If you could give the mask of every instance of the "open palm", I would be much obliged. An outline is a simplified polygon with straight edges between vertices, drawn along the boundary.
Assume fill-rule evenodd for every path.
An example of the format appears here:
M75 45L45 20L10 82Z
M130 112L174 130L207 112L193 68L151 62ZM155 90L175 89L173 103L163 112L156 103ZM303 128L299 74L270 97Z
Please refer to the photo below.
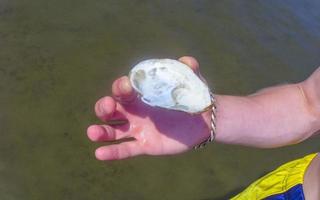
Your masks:
M115 125L91 125L87 131L88 136L91 140L96 142L111 141L118 141L118 143L104 146L97 149L95 154L97 159L102 160L118 160L143 154L154 155L163 155L174 154L184 152L208 138L209 134L209 129L210 113L208 112L196 115L192 115L183 112L167 110L162 108L152 107L143 103L136 95L129 83L128 77L125 76L118 79L112 85L113 97L108 96L104 97L97 101L95 108L96 115L104 122L126 120L128 123ZM191 57L183 57L178 60L190 66L198 75L198 64L196 60ZM132 140L127 140L127 138L132 138Z

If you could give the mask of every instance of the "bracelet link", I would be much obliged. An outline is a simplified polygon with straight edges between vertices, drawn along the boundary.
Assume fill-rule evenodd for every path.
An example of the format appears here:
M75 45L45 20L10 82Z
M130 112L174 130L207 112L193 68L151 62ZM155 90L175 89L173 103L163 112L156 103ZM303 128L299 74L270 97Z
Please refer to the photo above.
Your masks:
M216 107L215 100L214 96L212 92L210 92L210 94L212 105L211 122L210 137L206 140L195 146L194 145L194 149L204 148L207 144L214 141L215 140L216 132Z

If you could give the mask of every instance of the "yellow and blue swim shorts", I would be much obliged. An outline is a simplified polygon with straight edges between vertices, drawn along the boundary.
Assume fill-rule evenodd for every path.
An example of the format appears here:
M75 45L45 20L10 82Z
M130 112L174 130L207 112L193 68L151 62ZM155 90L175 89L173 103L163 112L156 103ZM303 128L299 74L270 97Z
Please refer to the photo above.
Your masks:
M292 161L281 166L274 171L268 174L256 181L241 193L230 199L233 200L288 200L305 200L302 186L303 182L304 175L311 161L315 158L317 154L312 154L300 159Z

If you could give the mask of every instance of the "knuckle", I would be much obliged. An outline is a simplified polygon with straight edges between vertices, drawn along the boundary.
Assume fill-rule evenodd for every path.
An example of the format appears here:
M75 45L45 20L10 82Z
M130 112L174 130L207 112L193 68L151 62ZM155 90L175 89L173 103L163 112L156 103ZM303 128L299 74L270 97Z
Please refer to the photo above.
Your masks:
M116 139L116 135L114 129L111 127L107 126L103 127L105 128L106 134L108 139L111 140L115 140Z

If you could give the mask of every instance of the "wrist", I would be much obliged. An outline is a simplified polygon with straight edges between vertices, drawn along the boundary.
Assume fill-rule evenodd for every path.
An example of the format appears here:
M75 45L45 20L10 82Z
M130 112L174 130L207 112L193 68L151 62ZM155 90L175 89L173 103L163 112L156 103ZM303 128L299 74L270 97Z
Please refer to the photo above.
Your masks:
M214 96L213 93L210 93L211 102L212 104L206 111L201 114L201 116L204 122L204 127L201 129L204 136L205 136L204 139L200 137L202 141L197 143L194 147L194 149L196 149L204 147L209 143L214 141L215 140L216 128L216 101Z
M201 130L201 133L198 138L194 146L194 149L202 148L202 147L206 146L208 142L214 141L215 133L216 132L212 132L212 114L213 110L211 108L210 110L205 112L201 114L201 116L204 122L203 125L200 130Z

